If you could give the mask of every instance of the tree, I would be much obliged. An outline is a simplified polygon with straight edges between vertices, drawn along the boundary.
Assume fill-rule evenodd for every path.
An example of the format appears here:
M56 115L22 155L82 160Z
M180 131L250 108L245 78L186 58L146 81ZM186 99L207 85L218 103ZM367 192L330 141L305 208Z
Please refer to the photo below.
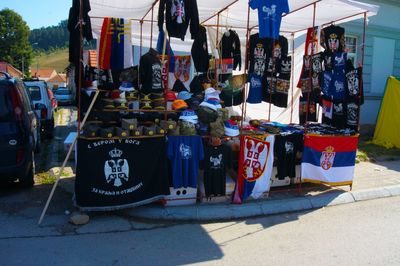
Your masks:
M32 48L29 42L29 38L30 30L28 26L21 16L12 10L6 8L0 11L0 61L5 61L11 64L18 69L22 69L22 65L24 61L25 73L28 73L29 66L31 62L32 58Z

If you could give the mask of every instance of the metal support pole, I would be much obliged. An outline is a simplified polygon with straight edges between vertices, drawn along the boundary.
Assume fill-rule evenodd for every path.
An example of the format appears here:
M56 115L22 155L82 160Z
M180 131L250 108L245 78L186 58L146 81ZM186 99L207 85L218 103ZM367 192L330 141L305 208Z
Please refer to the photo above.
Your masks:
M295 44L294 37L294 33L292 33L292 57L291 74L291 108L290 123L292 123L293 112L294 90L294 75L295 51L295 47L294 49Z
M143 31L143 20L141 20L140 23L140 57L142 56L142 52L143 38L142 29Z
M77 128L77 132L78 136L80 134L81 124L81 116L80 112L81 102L81 93L82 73L83 70L82 65L83 43L83 5L82 0L80 0L79 3L80 7L79 14L79 19L80 39L80 45L79 62L78 71L79 69L78 80L77 92L78 94L78 112L77 117L78 121Z
M216 48L218 53L219 53L218 44L219 44L218 40L219 36L219 29L220 13L218 13L217 16L216 38L215 45ZM217 66L218 66L217 62L217 58L216 57L214 62L215 64L215 78L214 76L215 82L215 87L219 86L218 85L218 75ZM218 63L222 64L222 58L219 58L220 62ZM221 68L222 70L222 67Z
M151 12L151 23L150 38L150 48L152 48L153 32L153 26L154 22L153 24L154 9L154 5L152 5Z
M245 60L245 65L244 74L246 74L246 79L248 79L248 73L249 63L248 65L249 57L249 39L251 31L249 28L250 11L250 7L248 5L247 15L246 34L246 41ZM249 86L247 80L246 82L242 92L243 98L242 106L242 110L241 129L243 126L243 122L245 118L245 110L244 112L246 105L246 88L250 87Z
M310 90L307 94L306 114L304 133L306 134L307 130L307 126L309 110L310 100L310 94L313 89L312 78L312 61L311 63L311 69L309 75L309 90ZM313 8L314 6L313 15L313 27L312 25L313 31L313 39L314 37L315 26L316 14L316 3L314 3ZM314 50L312 45L311 51L310 55L312 60L313 54L314 56ZM313 40L312 40L313 42L315 41Z
M367 14L365 11L364 16L363 34L362 41L362 61L361 65L362 67L364 66L365 52L366 31L367 18ZM363 81L363 75L359 81L359 93L358 97L359 103L360 104L358 112L357 129L359 132L360 128L360 117L361 109L361 97L363 93L363 85L362 87Z

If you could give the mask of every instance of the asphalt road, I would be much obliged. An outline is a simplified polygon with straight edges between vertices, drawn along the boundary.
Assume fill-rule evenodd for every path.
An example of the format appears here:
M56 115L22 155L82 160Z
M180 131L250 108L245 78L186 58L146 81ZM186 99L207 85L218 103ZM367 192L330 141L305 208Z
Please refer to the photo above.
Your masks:
M50 215L42 227L36 227L37 216L33 215L37 212L37 208L31 207L15 214L5 212L4 207L0 212L0 265L179 265L183 264L246 265L400 265L400 232L399 228L400 214L400 197L393 197L325 208L314 211L219 223L199 224L169 224L147 223L130 220L117 213L93 216L89 224L79 227L66 224L66 215Z

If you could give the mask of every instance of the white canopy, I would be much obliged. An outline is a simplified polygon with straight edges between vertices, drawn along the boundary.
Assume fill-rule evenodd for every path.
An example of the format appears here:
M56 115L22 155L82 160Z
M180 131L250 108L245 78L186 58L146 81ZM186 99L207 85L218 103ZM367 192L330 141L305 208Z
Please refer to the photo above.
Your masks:
M306 29L313 26L314 9L315 11L315 26L323 26L334 22L338 24L361 18L366 14L368 17L376 15L379 10L378 6L350 0L288 0L290 12L283 17L280 30L282 34L287 36L290 41L291 35L295 38L305 33ZM91 8L90 14L93 32L95 37L100 35L101 28L104 17L112 17L132 19L132 36L134 45L140 45L140 20L143 20L142 29L142 44L145 48L150 46L152 8L153 4L153 48L156 44L158 32L157 18L158 14L158 0L90 0ZM232 28L238 32L242 46L242 55L244 56L246 33L247 28L248 0L197 0L200 23L208 28L209 52L213 46L216 38L216 25L219 24L219 36L228 28ZM288 108L279 108L272 105L271 114L271 120L285 123L298 122L298 100L301 93L299 89L290 91ZM254 118L266 118L269 107L267 103L247 105L247 119ZM296 83L300 74L304 49L304 45L299 47L293 52L295 56L294 70L294 79L290 81ZM171 38L171 46L174 51L190 51L192 44L189 31L184 42L175 38ZM250 10L249 28L252 29L251 34L258 31L258 17L257 10ZM239 106L230 111L241 114L242 110ZM219 12L219 23L217 15Z
M341 23L356 19L363 17L365 12L369 16L376 15L379 8L378 6L350 0L289 0L289 4L290 12L282 18L281 33L286 35L294 33L296 37L304 33L306 29L313 25L314 4L315 6L315 25L318 26L335 22ZM157 21L158 9L158 0L90 0L91 10L89 14L91 18L92 28L96 37L100 34L102 22L104 17L115 17L128 19L132 19L133 43L140 46L140 25L139 20L143 20L142 35L143 45L149 46L151 31L151 9L154 4L153 15L153 41L156 42L158 31ZM245 36L247 21L248 0L197 0L200 22L206 26L217 26L217 14L220 13L219 20L219 25L223 28L234 28L240 36ZM256 28L258 24L258 19L257 10L250 10L249 28ZM190 37L188 33L185 42L178 40L175 43L179 46L191 46ZM176 47L172 46L176 50L181 50Z

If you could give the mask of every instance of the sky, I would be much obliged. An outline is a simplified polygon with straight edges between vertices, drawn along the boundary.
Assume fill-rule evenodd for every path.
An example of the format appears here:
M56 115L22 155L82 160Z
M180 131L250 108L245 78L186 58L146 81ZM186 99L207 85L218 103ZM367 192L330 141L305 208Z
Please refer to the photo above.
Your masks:
M57 25L60 21L68 19L69 8L72 6L72 0L0 0L0 10L7 8L14 10L17 13L22 16L23 19L28 25L31 30L43 27Z

